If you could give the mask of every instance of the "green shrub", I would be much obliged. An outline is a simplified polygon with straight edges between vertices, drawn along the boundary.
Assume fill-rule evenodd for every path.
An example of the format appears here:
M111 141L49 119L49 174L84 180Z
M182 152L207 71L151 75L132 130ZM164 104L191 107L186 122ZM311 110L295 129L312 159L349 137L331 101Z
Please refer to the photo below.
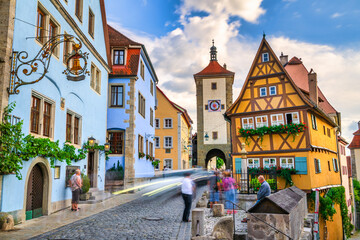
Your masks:
M81 175L82 181L82 193L87 193L89 191L90 187L90 180L88 176L82 173Z

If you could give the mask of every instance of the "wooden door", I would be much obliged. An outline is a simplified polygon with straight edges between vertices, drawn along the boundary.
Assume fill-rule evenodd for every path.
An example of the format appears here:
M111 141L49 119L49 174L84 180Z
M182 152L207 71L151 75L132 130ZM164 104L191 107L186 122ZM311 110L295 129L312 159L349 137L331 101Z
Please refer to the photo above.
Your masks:
M94 152L89 152L88 157L88 164L87 169L88 167L87 174L88 175L90 182L90 186L91 188L94 187L94 179L95 175L94 177L95 170L94 165L95 165L94 160Z
M43 173L41 167L37 163L33 168L30 174L28 182L27 194L26 211L26 220L39 217L42 216L43 194L44 182Z

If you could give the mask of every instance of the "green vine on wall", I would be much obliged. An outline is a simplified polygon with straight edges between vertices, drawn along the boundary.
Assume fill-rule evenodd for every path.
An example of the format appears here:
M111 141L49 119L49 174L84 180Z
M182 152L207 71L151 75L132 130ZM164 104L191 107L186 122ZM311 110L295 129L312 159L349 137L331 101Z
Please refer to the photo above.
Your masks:
M272 133L289 134L286 136L292 135L293 137L293 141L295 141L295 137L301 132L304 132L307 127L306 127L305 123L290 123L292 124L288 124L282 125L284 124L273 126L268 127L266 126L260 127L256 129L250 129L238 128L238 131L239 135L245 139L245 143L248 145L250 144L249 137L257 135L259 139L260 137L260 141L262 144L264 134L268 134Z
M319 196L319 212L322 218L326 221L333 221L333 215L337 213L334 207L334 204L339 204L340 206L340 210L342 219L342 223L344 231L347 237L349 238L354 227L351 223L350 219L348 215L348 209L345 198L345 188L342 186L338 186L340 187L335 187L330 189L324 196L325 197ZM312 192L312 193L310 197L314 205L315 199L315 192Z
M21 130L23 124L22 120L15 124L11 124L11 113L15 107L15 103L12 103L5 107L3 120L0 125L0 133L1 131L0 140L0 175L12 174L16 174L16 176L19 180L23 178L20 171L22 169L23 161L27 161L32 158L39 156L49 159L51 167L55 167L55 161L65 162L70 166L72 161L78 161L86 158L86 155L90 149L98 150L104 152L107 160L109 152L105 152L105 148L103 145L95 144L92 148L88 142L84 143L82 148L77 149L66 141L61 148L58 140L54 142L47 138L37 138L30 134L24 137L24 135Z

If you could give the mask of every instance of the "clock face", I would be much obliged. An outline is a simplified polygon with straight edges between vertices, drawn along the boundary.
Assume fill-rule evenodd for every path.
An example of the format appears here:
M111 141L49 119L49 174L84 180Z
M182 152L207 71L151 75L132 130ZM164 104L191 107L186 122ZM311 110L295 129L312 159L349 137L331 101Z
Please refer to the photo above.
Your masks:
M221 111L221 101L219 100L209 100L208 103L209 107L209 111Z

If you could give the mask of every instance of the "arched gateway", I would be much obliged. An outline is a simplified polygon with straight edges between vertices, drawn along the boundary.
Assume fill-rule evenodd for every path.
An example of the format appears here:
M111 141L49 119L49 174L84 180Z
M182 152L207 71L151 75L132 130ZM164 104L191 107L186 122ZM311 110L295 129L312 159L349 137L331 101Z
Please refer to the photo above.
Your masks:
M203 167L207 167L209 160L215 156L222 158L225 162L227 168L230 168L230 156L231 151L230 128L230 123L225 120L224 115L225 111L232 105L232 87L234 80L234 72L228 71L225 63L222 67L217 60L217 51L213 41L213 45L210 49L210 62L208 66L198 73L194 74L194 76L196 87L197 109L197 164Z
M223 151L222 151L218 149L212 149L206 154L205 165L206 168L209 168L209 166L214 167L216 167L216 159L217 157L223 159L225 163L225 170L226 168L226 157Z

